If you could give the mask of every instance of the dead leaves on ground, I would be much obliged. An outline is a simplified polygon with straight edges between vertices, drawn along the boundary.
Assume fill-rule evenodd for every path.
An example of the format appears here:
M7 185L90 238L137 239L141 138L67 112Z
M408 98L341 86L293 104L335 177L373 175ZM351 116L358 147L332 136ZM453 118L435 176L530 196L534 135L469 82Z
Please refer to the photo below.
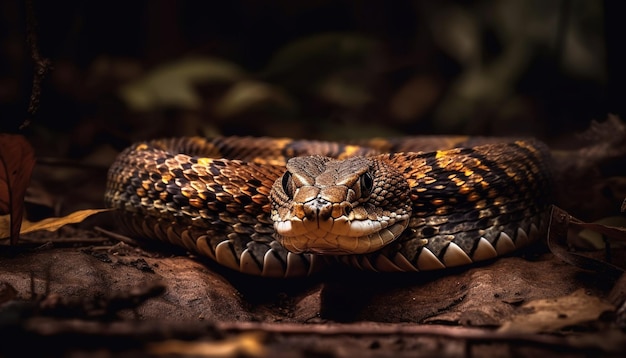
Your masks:
M254 332L250 333L243 333L238 336L220 341L200 341L198 342L192 341L170 340L149 344L148 347L149 352L158 356L167 355L191 355L201 357L235 357L239 356L262 357L267 355L263 343L264 335L259 332Z
M31 222L25 219L21 224L20 234L23 234L41 230L54 231L58 230L59 228L68 224L78 223L90 216L98 213L111 210L109 209L88 209L76 211L63 217L48 218L37 222ZM10 237L9 222L9 215L0 216L0 239Z
M543 333L556 332L566 327L571 327L597 320L603 313L615 311L615 307L597 297L587 294L584 289L579 289L569 295L555 298L534 300L521 306L520 313L514 316L507 322L501 326L500 331L504 332L527 333Z
M37 222L31 222L23 219L24 209L24 198L35 162L34 151L32 147L23 136L11 134L0 134L0 239L9 237L12 245L17 244L20 234L41 230L54 231L67 224L82 222L86 217L109 209L81 210L60 218L50 218Z

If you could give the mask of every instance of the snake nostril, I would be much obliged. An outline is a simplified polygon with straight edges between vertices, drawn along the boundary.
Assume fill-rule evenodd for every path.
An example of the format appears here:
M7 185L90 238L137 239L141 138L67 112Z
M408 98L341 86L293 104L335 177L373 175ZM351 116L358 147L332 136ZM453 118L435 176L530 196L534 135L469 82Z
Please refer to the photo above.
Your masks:
M347 205L343 207L344 214L345 216L349 216L352 211L352 207L351 205Z

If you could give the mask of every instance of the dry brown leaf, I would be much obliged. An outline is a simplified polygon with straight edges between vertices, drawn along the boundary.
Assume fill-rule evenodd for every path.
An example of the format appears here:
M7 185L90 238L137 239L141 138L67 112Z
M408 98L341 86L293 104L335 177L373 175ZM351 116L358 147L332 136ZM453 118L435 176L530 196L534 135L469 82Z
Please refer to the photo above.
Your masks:
M611 217L606 217L585 225L581 226L586 228L582 230L577 234L578 241L572 243L578 247L586 248L590 247L591 249L600 250L605 248L606 244L605 240L608 238L606 234L597 230L597 226L594 226L596 230L588 225L598 225L616 230L619 234L618 236L612 235L609 237L615 239L611 243L612 248L618 247L626 245L626 217L622 216L609 216Z
M500 330L504 332L527 333L554 332L568 326L572 326L589 322L598 319L602 313L615 310L614 306L602 300L597 297L586 294L584 289L580 289L567 296L548 299L542 299L531 301L521 306L520 309L523 313L514 316L508 321L503 324Z
M35 163L33 148L22 135L0 134L0 214L10 214L11 222L9 233L11 240L11 244L16 244L19 238L20 227L22 223L23 209L23 199L30 181L31 174Z
M86 218L97 213L112 210L110 209L87 209L74 212L63 217L48 218L37 222L32 222L25 220L22 222L20 234L23 234L40 230L55 231L64 225L82 222ZM10 236L9 220L9 215L0 216L0 238L5 238Z

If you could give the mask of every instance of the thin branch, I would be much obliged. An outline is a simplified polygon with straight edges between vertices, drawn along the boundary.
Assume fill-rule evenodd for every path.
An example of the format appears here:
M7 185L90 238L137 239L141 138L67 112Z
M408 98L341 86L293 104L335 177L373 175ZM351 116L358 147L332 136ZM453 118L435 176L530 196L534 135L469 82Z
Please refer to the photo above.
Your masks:
M41 92L41 84L43 80L52 67L50 59L42 57L39 51L37 33L37 21L34 13L33 2L32 0L26 0L26 16L27 20L26 25L26 40L30 47L31 57L34 63L34 69L33 82L30 100L28 108L28 112L31 116L35 114L39 107ZM19 126L21 130L30 123L30 119L25 119L23 123Z
M333 336L340 335L362 335L366 336L397 335L414 335L438 337L443 337L454 339L466 340L473 343L513 342L548 347L558 347L571 350L590 349L597 349L604 350L608 348L597 342L587 341L579 341L574 337L561 337L553 335L506 332L484 329L437 325L409 325L376 323L330 324L299 324L256 322L215 322L216 328L222 331L238 332L259 331L270 333L298 335L302 334L307 335Z
M184 334L187 338L204 336L220 332L224 333L237 334L253 331L279 335L296 335L325 337L336 336L416 336L465 340L467 345L497 343L530 345L563 351L596 353L601 352L623 352L625 341L623 336L600 339L596 336L582 335L558 336L554 335L506 332L494 330L453 326L372 323L322 324L274 323L264 322L184 322L155 325L150 322L100 322L76 320L52 320L48 318L36 317L24 322L24 326L28 332L38 335L50 336L74 332L85 337L123 337L135 341L143 337L150 341L160 337L176 337Z

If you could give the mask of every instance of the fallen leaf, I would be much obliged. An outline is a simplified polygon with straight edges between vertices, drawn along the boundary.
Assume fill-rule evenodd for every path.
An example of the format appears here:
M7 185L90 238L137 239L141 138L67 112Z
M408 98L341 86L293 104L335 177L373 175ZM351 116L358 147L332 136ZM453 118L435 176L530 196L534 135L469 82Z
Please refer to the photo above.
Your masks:
M525 333L554 332L568 326L572 326L597 320L602 313L615 310L614 306L604 301L597 297L586 294L584 289L579 289L569 295L555 298L534 300L520 306L521 313L514 316L508 321L503 324L499 330L504 332Z
M18 240L22 221L23 211L23 200L28 186L35 161L33 148L22 135L0 134L0 214L9 214L10 220L10 224L7 237L11 238L11 244L16 244Z
M21 224L21 229L20 234L23 234L41 230L54 231L65 225L81 222L88 217L97 213L112 210L110 209L87 209L74 212L63 217L48 218L37 222L31 222L25 219ZM0 239L5 238L10 236L9 221L9 215L0 216Z
M150 344L148 348L151 353L157 355L177 355L205 357L234 357L245 356L256 357L265 356L265 351L262 342L263 335L256 333L239 334L239 336L221 341L205 342L182 341L178 340L171 340Z

